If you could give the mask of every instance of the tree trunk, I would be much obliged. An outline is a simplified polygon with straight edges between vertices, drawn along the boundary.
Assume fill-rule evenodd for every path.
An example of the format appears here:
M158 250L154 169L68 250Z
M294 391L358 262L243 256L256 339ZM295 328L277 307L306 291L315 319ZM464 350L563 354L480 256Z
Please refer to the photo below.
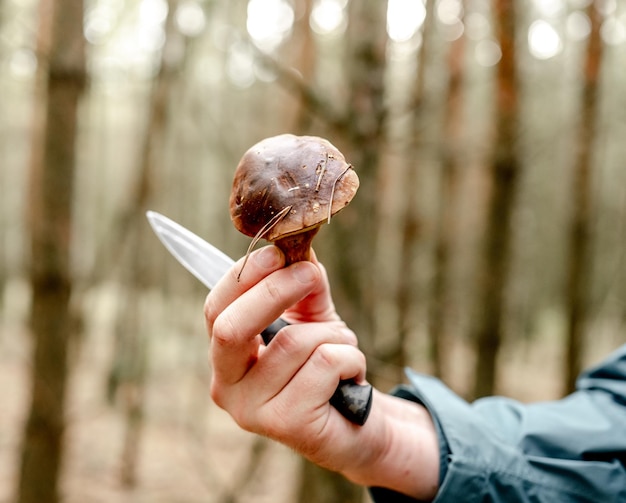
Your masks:
M110 378L112 385L110 392L114 393L118 386L122 396L126 423L121 459L120 481L124 487L133 488L137 485L139 459L145 418L145 391L149 359L144 318L141 309L141 296L151 283L151 270L150 251L154 238L145 218L145 214L156 183L160 160L164 158L164 148L169 121L169 106L172 82L183 60L183 53L176 53L182 35L175 30L174 17L177 1L169 0L167 17L165 22L166 40L162 53L159 72L150 97L147 126L140 153L140 164L132 198L129 205L119 218L118 239L122 275L121 282L125 289L126 299L119 314L119 333Z
M402 379L402 370L407 363L407 355L405 354L406 342L411 331L411 316L415 309L416 302L417 280L415 272L415 266L418 244L420 237L420 222L421 218L418 198L415 194L423 172L420 166L420 151L423 147L421 136L426 121L427 101L425 94L428 66L436 20L435 15L435 0L427 0L425 20L421 28L422 42L416 54L418 71L410 103L412 115L409 131L409 151L405 161L407 165L402 183L404 191L402 195L404 207L402 216L400 247L398 269L398 282L395 294L397 309L396 341L392 351L384 356L384 360L397 368L398 378Z
M591 23L591 30L585 60L581 114L576 137L577 153L574 166L572 194L572 210L569 234L569 260L567 272L566 294L568 321L566 357L566 369L564 387L566 393L574 391L576 379L582 369L582 359L585 325L587 320L591 274L590 266L592 194L592 159L599 104L599 92L598 85L602 56L602 43L600 35L601 20L597 1L589 4L588 13Z
M316 70L316 50L314 37L309 22L313 8L313 0L304 0L295 4L302 12L296 12L296 19L294 27L293 56L291 57L297 61L297 68L304 82L314 82ZM312 115L308 109L304 100L297 100L293 111L295 131L305 131L311 123Z
M348 51L347 72L349 100L343 134L346 145L345 155L355 167L360 180L358 195L352 202L349 211L334 223L330 230L335 238L336 260L331 276L337 281L336 296L344 300L343 305L350 306L351 312L345 314L359 336L361 343L367 351L372 346L373 334L373 306L375 295L371 266L374 261L376 227L378 223L377 206L379 168L386 114L384 98L385 51L387 38L386 29L386 2L371 0L349 3L349 20L347 37Z
M142 313L140 298L141 292L138 285L128 284L125 288L125 300L117 321L116 332L115 358L113 368L109 376L109 395L120 395L125 419L119 475L121 486L130 490L137 485L142 436L144 428L146 384L148 369L148 345L143 325ZM131 268L136 267L141 270L138 258L130 263L126 274L137 280ZM138 245L141 238L131 240ZM139 257L139 252L133 255Z
M434 274L429 319L430 350L432 357L434 375L441 377L445 367L444 346L451 313L450 304L450 275L456 217L456 202L458 194L459 165L462 136L463 91L464 71L465 37L461 36L452 43L448 57L449 79L445 106L443 139L441 157L440 193L435 252Z
M512 229L511 222L521 169L518 154L517 130L519 115L515 44L515 18L514 3L509 0L496 0L494 14L497 37L502 54L496 73L496 113L494 146L489 164L489 178L492 184L488 209L481 269L479 273L479 303L474 337L476 356L474 396L479 397L494 393L498 354L503 336L506 291L510 266Z
M305 460L304 461L301 475L302 479L300 493L297 501L300 503L361 503L363 499L363 489L351 483L341 476L336 473L324 469Z
M65 394L68 371L67 348L71 330L70 299L72 283L70 261L71 222L78 103L85 84L85 64L82 26L83 8L81 1L59 0L43 0L40 13L42 26L38 46L43 56L39 62L50 61L44 79L45 112L43 126L35 125L35 131L39 132L34 141L30 177L31 190L30 199L31 260L30 273L32 296L30 319L34 340L32 383L32 398L24 432L17 501L21 503L59 502L59 477L62 468Z

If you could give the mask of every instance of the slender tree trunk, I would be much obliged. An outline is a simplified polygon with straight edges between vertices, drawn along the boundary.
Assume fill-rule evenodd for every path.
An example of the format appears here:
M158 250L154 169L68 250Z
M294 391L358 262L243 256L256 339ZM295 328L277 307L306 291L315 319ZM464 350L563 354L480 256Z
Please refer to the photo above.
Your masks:
M5 219L6 212L5 208L0 208L1 212L0 217L0 240L0 315L3 314L4 308L4 297L6 278L6 242L5 238L6 232L4 232L5 224L4 219ZM6 184L4 174L0 172L0 197L4 202L6 199L5 190ZM0 0L0 31L3 26L5 3ZM3 137L0 141L0 162L5 163L5 159L2 158L5 151L4 146L4 140ZM0 107L5 107L4 101L0 96ZM0 341L1 343L2 334L0 331ZM0 127L2 127L3 123L0 123Z
M179 47L176 38L182 36L174 28L174 13L178 2L170 0L166 25L166 40L161 58L160 69L150 97L148 122L140 154L140 165L132 199L125 212L120 215L118 230L124 253L120 256L122 265L122 281L128 298L121 308L118 347L112 367L110 381L113 385L112 393L118 385L123 399L126 424L121 460L120 481L126 488L136 487L140 451L145 415L145 389L149 354L141 308L141 296L150 283L150 255L149 250L153 243L153 237L145 218L145 213L156 182L160 158L162 160L167 128L169 121L168 108L173 78L178 70L182 58L173 53Z
M223 494L216 498L217 503L237 503L241 500L240 496L244 488L253 484L258 476L258 473L263 466L263 458L268 450L269 444L269 440L258 435L254 440L247 458L242 464L241 469L238 473L233 484L228 488L224 490Z
M30 176L31 189L30 200L31 261L30 274L32 297L30 320L34 341L31 405L24 432L17 501L21 503L59 502L59 480L63 459L64 412L68 369L67 351L71 328L70 303L71 286L70 247L72 222L71 218L75 159L75 145L78 105L85 81L85 65L82 27L83 7L79 0L43 0L40 14L42 26L39 43L44 58L49 55L45 78L45 112L43 126L36 126L35 130L42 133L35 138Z
M145 414L145 394L148 359L148 345L143 327L142 313L139 286L130 284L126 287L124 304L116 329L117 342L116 346L114 367L118 374L112 373L109 378L110 392L118 391L123 405L125 422L119 475L121 485L126 488L133 488L137 485L141 443L144 426ZM137 260L132 260L131 267L142 268L138 263L140 253L136 253ZM129 276L135 276L130 267L127 271ZM133 240L137 244L141 237ZM118 382L113 381L117 378Z
M297 58L297 68L302 77L305 82L314 82L315 78L316 64L316 50L314 37L309 23L313 7L313 0L303 0L295 4L302 10L295 15L297 20L294 28L295 42L294 46L295 52L294 56ZM311 121L312 116L311 111L307 109L306 103L302 100L298 100L293 110L295 129L297 131L302 131L306 130Z
M456 215L456 201L458 193L459 165L462 136L463 87L464 73L465 38L462 36L452 42L448 58L449 77L444 119L443 141L441 155L441 166L439 210L435 248L435 263L429 325L430 345L433 363L433 373L438 376L442 376L445 365L444 351L442 349L445 344L448 322L451 313L450 304L450 278Z
M568 317L568 324L566 358L566 369L564 387L566 393L574 390L576 379L582 369L582 357L584 342L584 335L589 303L589 290L591 282L591 238L592 186L592 159L599 104L599 83L602 54L602 43L600 35L601 20L597 1L589 4L588 13L591 23L591 31L585 58L582 106L576 139L577 153L574 166L572 194L572 210L569 234L569 260L567 273L566 294Z
M316 465L307 461L303 466L302 475L302 480L298 503L361 503L363 498L363 489L349 482L341 476L336 473L323 469Z
M402 216L400 250L400 259L398 265L398 283L395 294L398 312L398 324L395 344L391 353L383 356L386 362L396 366L400 375L407 362L407 357L405 353L406 341L411 331L410 320L415 308L416 277L414 264L420 237L420 222L421 218L418 199L415 195L422 173L420 162L420 150L423 146L420 135L424 125L426 110L425 84L430 54L433 31L435 24L435 0L427 0L425 19L421 29L422 41L417 56L418 73L411 99L412 117L409 134L410 146L406 161L407 165L403 179L403 196L404 210Z
M376 296L371 270L375 249L375 227L379 224L377 211L379 167L386 113L384 98L385 53L387 40L386 27L386 3L375 0L363 0L349 3L347 71L349 100L343 134L346 145L345 154L357 171L360 181L358 194L351 204L351 209L333 224L331 231L336 243L336 263L332 276L337 282L335 293L337 297L345 300L344 305L352 307L350 312L346 314L359 336L362 345L367 349L372 346L373 335L373 305Z
M492 184L487 213L487 222L481 268L479 272L479 307L474 337L476 356L474 396L479 397L494 393L497 365L497 359L503 336L506 292L510 266L512 229L511 222L521 169L517 141L519 113L515 44L515 2L508 0L495 0L494 13L497 37L502 53L496 72L496 131L492 156L489 162L489 177Z
M168 0L168 13L165 23L165 42L162 50L158 73L152 84L152 89L149 97L147 127L139 150L139 165L136 178L126 205L118 211L111 226L108 238L98 251L95 263L108 263L118 267L125 260L124 253L133 248L134 240L129 236L146 226L145 212L150 198L155 190L157 165L159 160L163 157L162 152L165 140L165 130L169 120L168 109L172 85L175 77L181 69L187 48L182 35L176 28L174 22L178 0ZM95 269L92 277L87 279L87 283L96 283L102 271ZM144 260L143 267L147 266ZM183 47L182 53L178 52Z

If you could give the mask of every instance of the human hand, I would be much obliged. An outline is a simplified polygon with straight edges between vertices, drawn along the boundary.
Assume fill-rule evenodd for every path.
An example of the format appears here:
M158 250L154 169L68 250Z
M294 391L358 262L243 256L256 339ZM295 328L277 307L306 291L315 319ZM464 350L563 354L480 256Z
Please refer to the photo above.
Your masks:
M211 353L214 369L212 392L215 401L229 411L242 427L291 444L288 431L273 432L277 418L288 416L297 427L295 433L300 437L303 426L320 431L324 422L335 422L344 426L345 420L329 407L328 401L340 379L354 378L362 382L365 372L365 357L356 347L356 337L339 318L332 303L324 270L320 263L299 263L283 270L283 256L276 247L268 247L252 254L239 281L234 280L242 265L236 264L230 274L208 295L206 307L207 325L212 336ZM293 324L279 332L268 347L264 346L257 334L280 315Z
M228 411L242 428L274 439L290 447L321 466L340 472L359 483L389 487L410 493L390 480L401 475L405 487L407 465L397 472L397 460L407 461L407 456L398 458L398 449L413 444L409 441L398 434L410 425L412 435L421 429L434 436L434 429L427 413L422 407L376 392L372 412L366 426L354 426L329 405L329 401L340 380L351 379L361 384L365 377L365 358L358 348L355 334L347 328L335 311L325 271L313 256L313 262L299 262L284 269L284 257L276 247L269 246L252 253L241 278L236 280L243 264L240 260L210 293L205 304L205 315L211 342L211 359L213 366L211 396L218 405ZM280 330L268 347L263 345L259 333L280 315L292 324ZM421 473L417 480L431 481ZM423 462L411 465L423 468ZM438 470L438 456L433 466ZM423 446L415 452L423 453Z

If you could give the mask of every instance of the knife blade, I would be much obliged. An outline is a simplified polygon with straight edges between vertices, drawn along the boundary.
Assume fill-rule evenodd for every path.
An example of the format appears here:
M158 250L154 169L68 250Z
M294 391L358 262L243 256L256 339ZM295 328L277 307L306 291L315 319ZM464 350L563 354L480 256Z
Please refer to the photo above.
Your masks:
M192 274L209 289L213 288L219 280L232 266L235 262L220 250L178 223L155 211L147 211L146 216L155 234L170 253ZM358 385L352 380L341 380L330 402L342 415L355 424L363 425L367 419L371 408L373 390L371 385ZM269 344L278 331L289 324L280 317L261 332L264 343Z

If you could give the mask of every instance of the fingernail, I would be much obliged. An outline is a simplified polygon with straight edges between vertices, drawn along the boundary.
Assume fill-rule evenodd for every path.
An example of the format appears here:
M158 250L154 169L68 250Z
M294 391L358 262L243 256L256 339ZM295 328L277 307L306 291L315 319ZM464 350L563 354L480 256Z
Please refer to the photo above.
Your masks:
M299 282L304 283L309 283L315 280L317 275L313 265L308 263L296 263L293 267L293 272L294 276Z
M268 246L258 251L255 257L255 262L264 268L270 268L275 267L279 264L280 260L280 255L278 249L274 246Z

